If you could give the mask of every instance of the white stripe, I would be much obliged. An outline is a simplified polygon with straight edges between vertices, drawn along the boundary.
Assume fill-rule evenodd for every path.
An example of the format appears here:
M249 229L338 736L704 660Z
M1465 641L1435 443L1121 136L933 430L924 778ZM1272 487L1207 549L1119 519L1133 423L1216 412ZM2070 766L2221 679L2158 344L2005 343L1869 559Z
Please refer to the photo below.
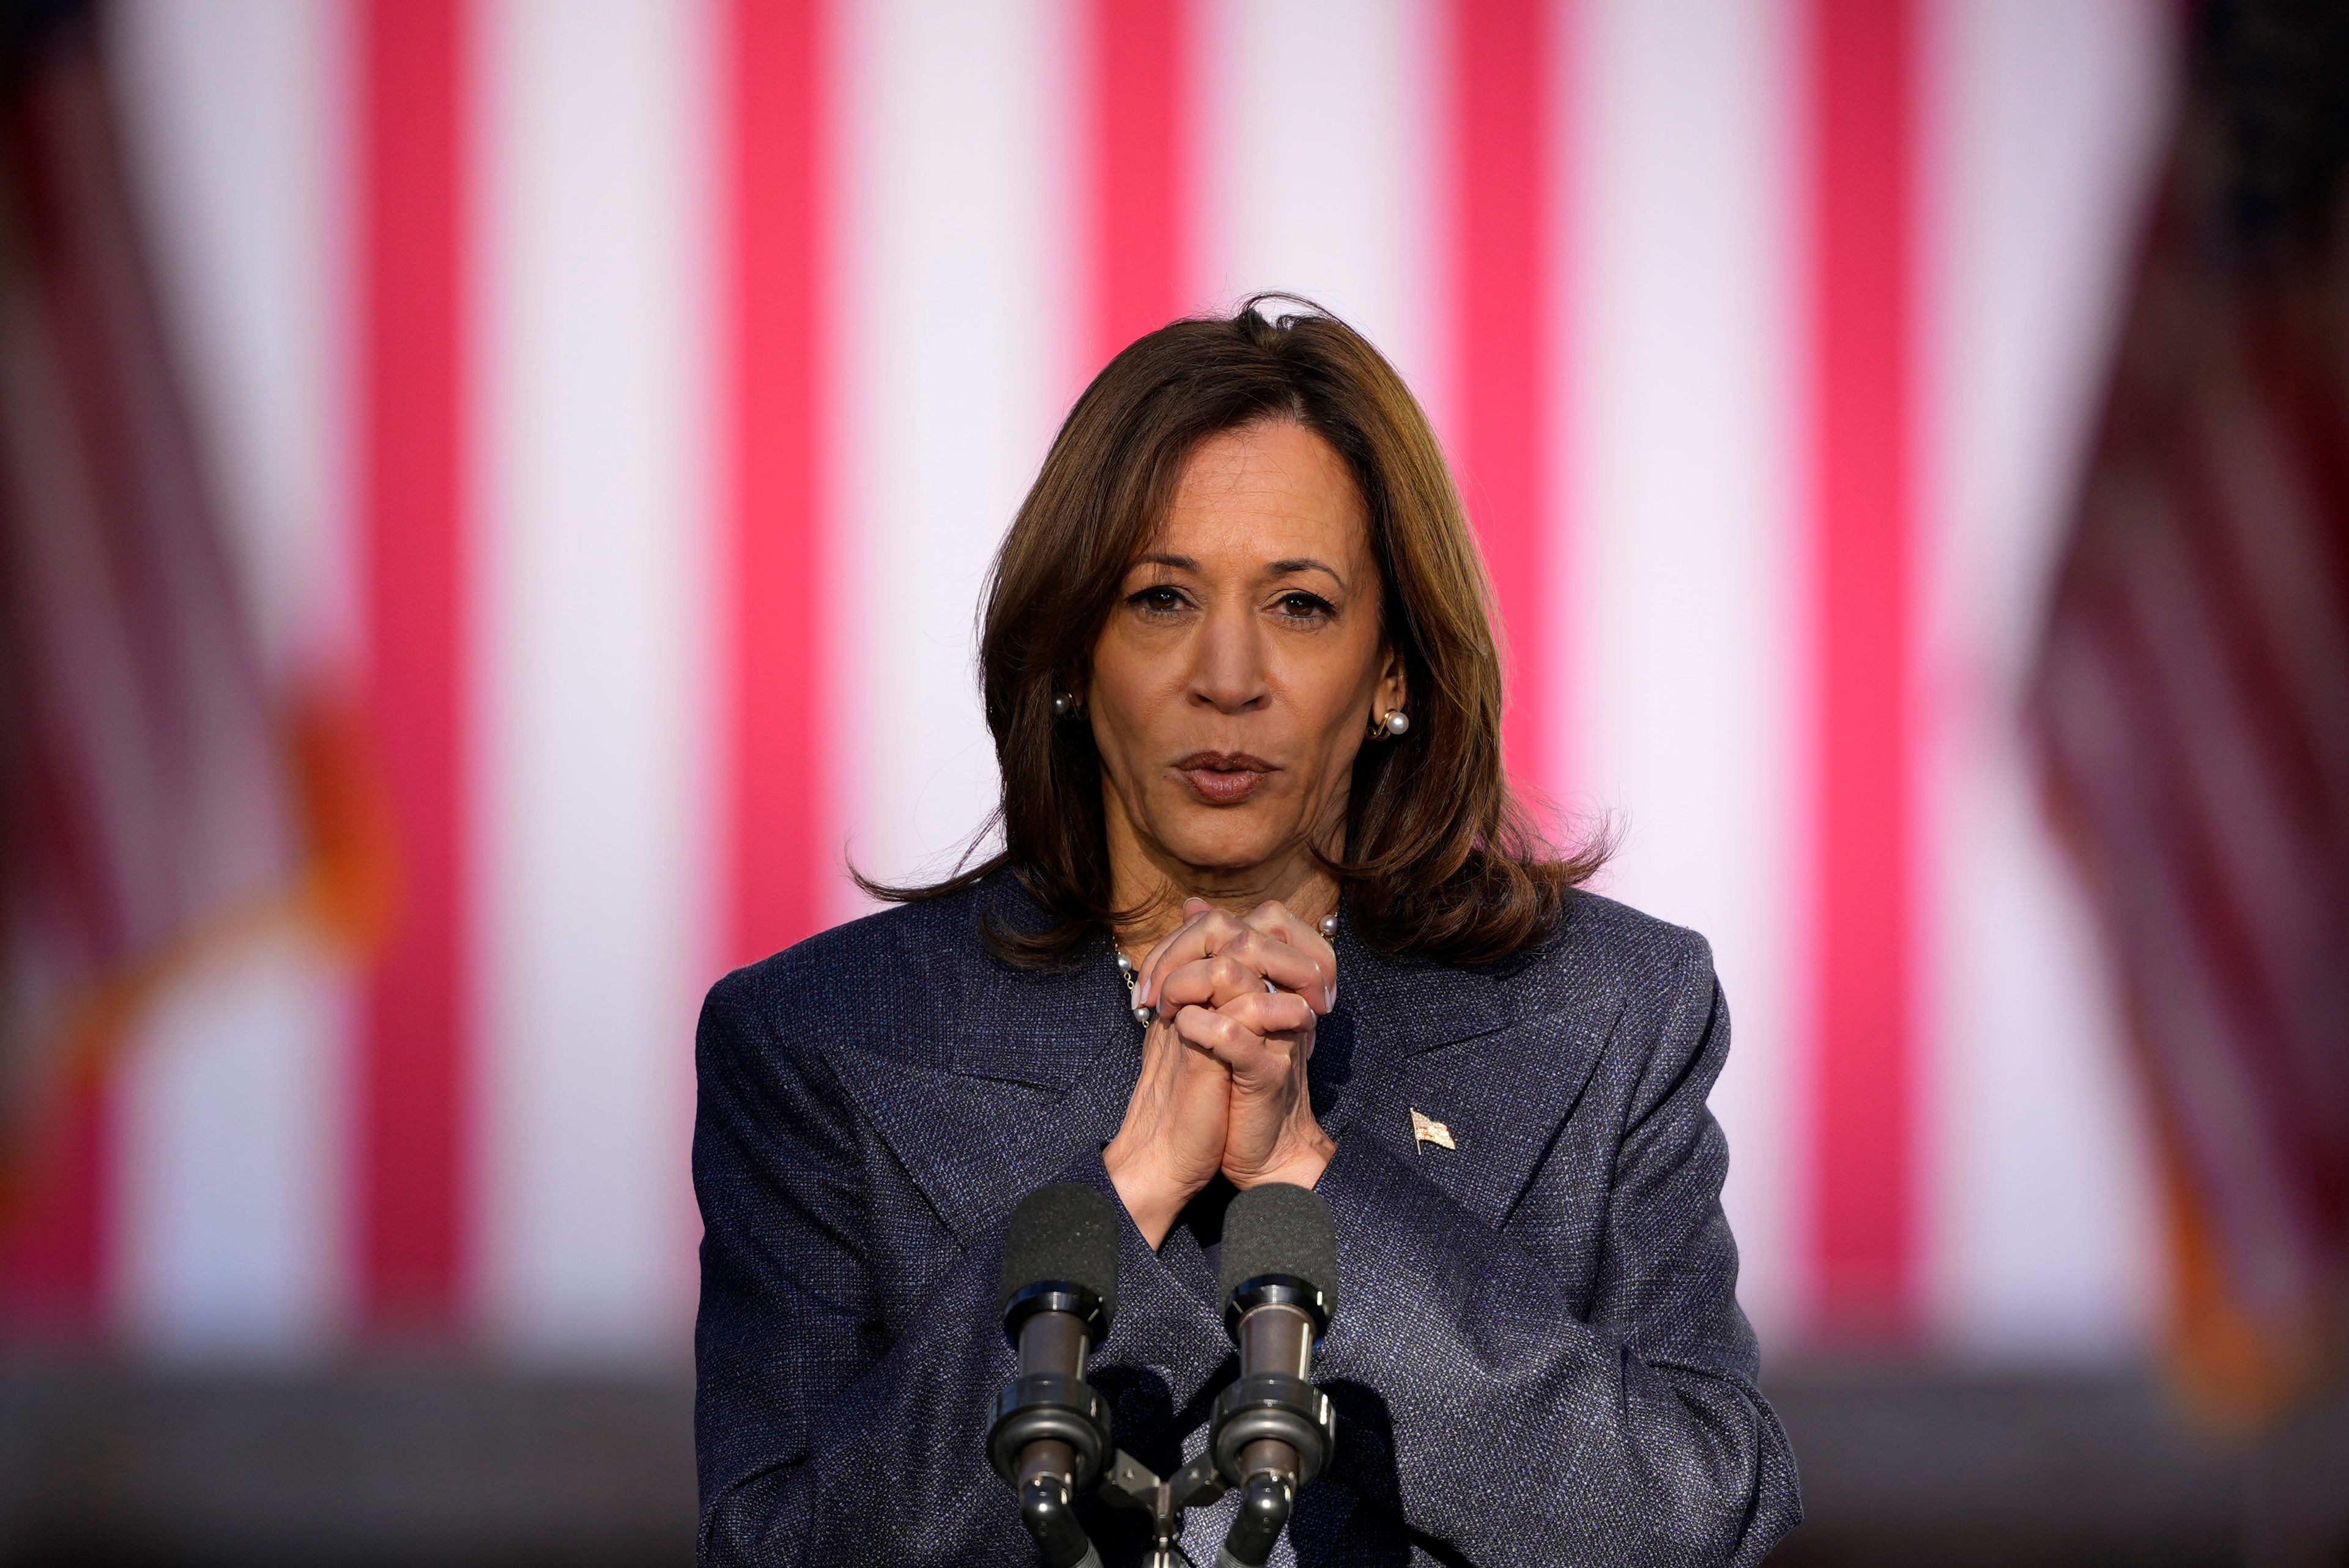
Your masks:
M344 352L339 314L349 306L340 273L346 240L345 85L350 72L343 10L305 0L135 0L112 11L108 32L134 190L152 236L163 303L229 530L274 670L343 652L352 634L347 531L341 528Z
M1928 12L1921 250L1929 281L1920 511L1929 522L1921 684L1932 810L1922 866L1940 899L1927 919L1926 1009L1930 1310L1943 1338L1967 1354L2112 1355L2149 1335L2159 1260L2149 1151L2084 900L2047 830L2018 720L2053 562L2067 535L2074 466L2101 399L2110 324L2134 259L2134 204L2158 143L2163 72L2157 12L2122 0L1973 0Z
M1194 292L1202 304L1227 309L1251 292L1274 288L1304 294L1345 318L1379 346L1442 426L1449 358L1443 305L1448 213L1444 205L1444 37L1439 10L1426 0L1199 0L1192 121L1195 134Z
M139 0L114 12L108 32L135 194L145 200L163 300L199 412L197 421L276 678L347 641L349 593L337 467L343 407L337 271L347 40L337 10L296 0ZM289 1353L317 1349L336 1336L344 1299L344 1056L351 1030L350 981L322 953L290 936L211 961L172 989L123 1060L118 1196L119 1285L127 1327L136 1339L182 1353Z
M709 918L702 851L709 676L701 639L708 583L709 389L703 306L716 273L708 252L709 22L701 8L650 0L502 0L483 9L478 59L481 431L478 756L486 890L479 1272L490 1332L522 1354L677 1354L693 1237L685 1217L689 1047Z
M346 1096L345 1055L332 1047L352 1029L350 988L338 967L311 944L290 933L241 945L178 983L129 1041L114 1090L119 1132L114 1290L123 1326L135 1344L168 1356L273 1359L324 1353L337 1340L347 1302L343 1215L346 1195L336 1111Z
M890 881L939 873L996 802L998 777L976 690L974 623L984 573L1080 381L1072 269L1080 250L1069 205L1077 167L1069 17L1059 0L1009 0L984 7L941 0L883 0L839 8L842 162L837 178L844 387L833 600L838 652L832 754L848 760L843 789L850 855L864 872ZM864 907L843 888L841 913Z
M1574 803L1613 812L1623 833L1603 890L1710 938L1734 1021L1734 1043L1713 1103L1733 1151L1726 1202L1743 1255L1741 1297L1764 1330L1786 1321L1793 1300L1793 1169L1800 1148L1793 1043L1801 882L1798 801L1800 536L1787 505L1791 369L1787 337L1790 119L1783 14L1718 0L1599 0L1588 8L1578 37L1580 119L1578 297L1566 333L1580 347L1567 441L1580 472L1560 621L1572 633Z

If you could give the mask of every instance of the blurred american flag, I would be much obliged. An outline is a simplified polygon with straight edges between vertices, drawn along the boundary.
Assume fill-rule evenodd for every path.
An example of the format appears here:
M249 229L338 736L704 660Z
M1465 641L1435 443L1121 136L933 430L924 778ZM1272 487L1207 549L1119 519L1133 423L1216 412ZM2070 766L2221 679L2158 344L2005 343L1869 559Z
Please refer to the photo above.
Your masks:
M208 952L290 918L345 915L357 867L335 804L355 799L350 718L305 689L274 683L264 661L160 315L118 145L115 117L86 7L50 5L11 7L0 56L0 1208L16 1315L71 1317L79 1303L49 1288L95 1261L93 1236L54 1206L54 1161L91 1181L94 1085L131 1019Z
M2109 933L2168 1160L2186 1274L2181 1347L2206 1390L2236 1406L2273 1404L2324 1374L2349 1310L2349 114L2323 112L2349 70L2349 20L2332 6L2239 1L2206 6L2198 20L2196 89L2168 163L2124 326L2116 370L2057 585L2033 699L2055 796Z
M1394 357L1444 432L1496 577L1512 656L1511 758L1567 830L1611 814L1624 840L1607 890L1713 938L1738 1026L1721 1089L1747 1302L1775 1347L1886 1346L2003 1356L2124 1354L2146 1338L2158 1256L2153 1187L2086 923L2039 816L2017 718L2037 610L2164 102L2164 15L2132 0L129 0L112 12L109 56L172 309L276 659L357 672L374 720L402 851L398 924L382 963L355 976L292 937L217 964L167 998L95 1106L41 1211L84 1243L0 1288L71 1303L83 1331L137 1352L295 1355L414 1336L536 1357L662 1360L683 1353L697 1236L685 1169L695 1003L715 975L861 909L843 857L884 878L937 864L980 820L995 785L969 667L974 602L988 559L1071 398L1117 345L1174 315L1283 287L1344 313Z

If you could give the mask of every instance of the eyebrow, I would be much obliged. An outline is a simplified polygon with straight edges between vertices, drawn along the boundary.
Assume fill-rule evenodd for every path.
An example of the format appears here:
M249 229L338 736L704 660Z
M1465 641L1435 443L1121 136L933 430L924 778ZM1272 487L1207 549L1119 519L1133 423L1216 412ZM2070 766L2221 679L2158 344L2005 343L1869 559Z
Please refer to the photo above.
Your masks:
M1317 570L1330 576L1343 589L1346 579L1335 569L1319 559L1299 557L1278 560L1268 563L1268 573L1278 576ZM1140 557L1138 563L1158 565L1201 574L1205 570L1196 559L1177 554L1153 552Z
M1319 571L1331 577L1342 589L1345 585L1345 578L1333 567L1315 558L1291 558L1270 562L1270 572L1275 575L1284 575L1310 571Z

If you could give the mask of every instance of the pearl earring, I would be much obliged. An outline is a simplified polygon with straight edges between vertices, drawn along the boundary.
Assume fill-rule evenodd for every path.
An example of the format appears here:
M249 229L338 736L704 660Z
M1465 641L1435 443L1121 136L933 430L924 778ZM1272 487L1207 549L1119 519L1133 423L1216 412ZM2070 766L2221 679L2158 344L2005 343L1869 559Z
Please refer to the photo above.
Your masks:
M1383 713L1370 729L1373 738L1390 738L1399 737L1408 732L1410 722L1407 715L1402 709L1392 709Z
M1056 718L1066 719L1076 712L1076 699L1072 694L1064 691L1052 693L1051 708Z

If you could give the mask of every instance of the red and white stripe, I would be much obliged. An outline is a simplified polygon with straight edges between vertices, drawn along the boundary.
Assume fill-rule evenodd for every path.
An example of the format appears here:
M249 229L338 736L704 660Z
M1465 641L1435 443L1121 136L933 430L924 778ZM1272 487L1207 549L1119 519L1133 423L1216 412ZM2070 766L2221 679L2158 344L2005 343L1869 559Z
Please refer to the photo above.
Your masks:
M2144 1332L2148 1186L2081 913L2034 814L2013 718L2033 603L2097 366L2163 71L2157 18L2125 0L134 0L118 29L194 356L295 642L364 668L406 845L405 926L370 977L287 951L206 978L161 1016L113 1095L139 1110L103 1159L95 1308L136 1346L300 1350L378 1336L471 1337L526 1357L676 1356L684 1343L696 1235L684 1174L694 1002L715 974L862 908L844 867L900 878L945 864L994 794L971 669L974 600L991 552L1071 397L1117 345L1173 315L1281 287L1344 312L1397 360L1444 430L1496 576L1511 655L1510 758L1565 826L1610 813L1624 833L1608 890L1713 938L1738 1026L1721 1089L1747 1302L1775 1346L1872 1341L2029 1353L2126 1351Z

